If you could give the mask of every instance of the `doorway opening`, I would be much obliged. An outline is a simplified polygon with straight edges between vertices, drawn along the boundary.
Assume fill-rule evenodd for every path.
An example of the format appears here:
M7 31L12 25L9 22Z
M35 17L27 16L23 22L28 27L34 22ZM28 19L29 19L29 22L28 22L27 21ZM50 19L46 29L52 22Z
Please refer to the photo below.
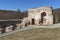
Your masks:
M43 25L43 21L47 19L44 19L44 16L46 16L46 13L44 12L42 13L41 14L41 22Z
M35 20L33 18L32 20L32 25L34 25L35 24Z

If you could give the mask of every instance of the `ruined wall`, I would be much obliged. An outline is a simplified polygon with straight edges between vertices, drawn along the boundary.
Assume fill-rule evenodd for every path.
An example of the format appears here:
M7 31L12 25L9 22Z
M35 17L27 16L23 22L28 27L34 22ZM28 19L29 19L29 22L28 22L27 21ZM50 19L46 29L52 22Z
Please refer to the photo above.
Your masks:
M33 21L31 20L34 19L35 24L39 25L40 24L46 24L44 25L49 24L53 24L53 16L52 11L52 7L48 7L50 6L46 7L42 7L33 9L29 9L28 12L28 16L29 20ZM47 15L43 17L43 23L41 23L42 20L41 19L42 15L40 14L45 13Z

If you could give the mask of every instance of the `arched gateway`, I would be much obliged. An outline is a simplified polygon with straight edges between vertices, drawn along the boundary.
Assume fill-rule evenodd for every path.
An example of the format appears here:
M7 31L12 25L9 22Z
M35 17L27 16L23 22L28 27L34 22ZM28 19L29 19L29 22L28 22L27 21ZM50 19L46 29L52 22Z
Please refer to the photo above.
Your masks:
M43 12L41 14L41 23L43 24L44 21L46 21L46 18L43 18L47 15L45 14L47 13Z

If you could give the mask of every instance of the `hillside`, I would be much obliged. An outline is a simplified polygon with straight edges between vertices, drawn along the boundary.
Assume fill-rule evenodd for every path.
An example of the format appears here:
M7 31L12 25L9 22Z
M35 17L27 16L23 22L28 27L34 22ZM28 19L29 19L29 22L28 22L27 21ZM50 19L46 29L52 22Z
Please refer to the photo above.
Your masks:
M0 20L3 19L20 19L22 15L21 12L17 11L5 10L0 10Z
M4 36L6 37L1 37L0 40L60 40L60 28L50 28L52 29L48 28L49 29L45 28L38 28L40 29L35 29L24 31L18 32L10 35Z
M60 8L56 8L58 9L53 9L53 13L55 16L55 20L57 24L59 22L60 24Z
M56 8L58 9L53 9L53 14L56 15L60 15L60 8Z

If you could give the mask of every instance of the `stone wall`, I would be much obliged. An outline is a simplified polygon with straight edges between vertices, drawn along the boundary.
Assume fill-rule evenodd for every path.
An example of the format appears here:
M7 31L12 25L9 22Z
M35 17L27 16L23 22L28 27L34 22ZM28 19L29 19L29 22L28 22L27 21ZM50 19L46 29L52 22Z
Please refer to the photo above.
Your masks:
M40 22L42 21L41 19L42 15L41 14L45 13L46 15L47 16L43 16L43 22L42 24L41 22L40 24L48 25L49 24L53 24L53 16L52 11L52 7L48 6L47 7L43 7L32 9L28 9L28 16L29 20L30 20L34 19L35 20L35 24L38 24L39 26L39 21Z

